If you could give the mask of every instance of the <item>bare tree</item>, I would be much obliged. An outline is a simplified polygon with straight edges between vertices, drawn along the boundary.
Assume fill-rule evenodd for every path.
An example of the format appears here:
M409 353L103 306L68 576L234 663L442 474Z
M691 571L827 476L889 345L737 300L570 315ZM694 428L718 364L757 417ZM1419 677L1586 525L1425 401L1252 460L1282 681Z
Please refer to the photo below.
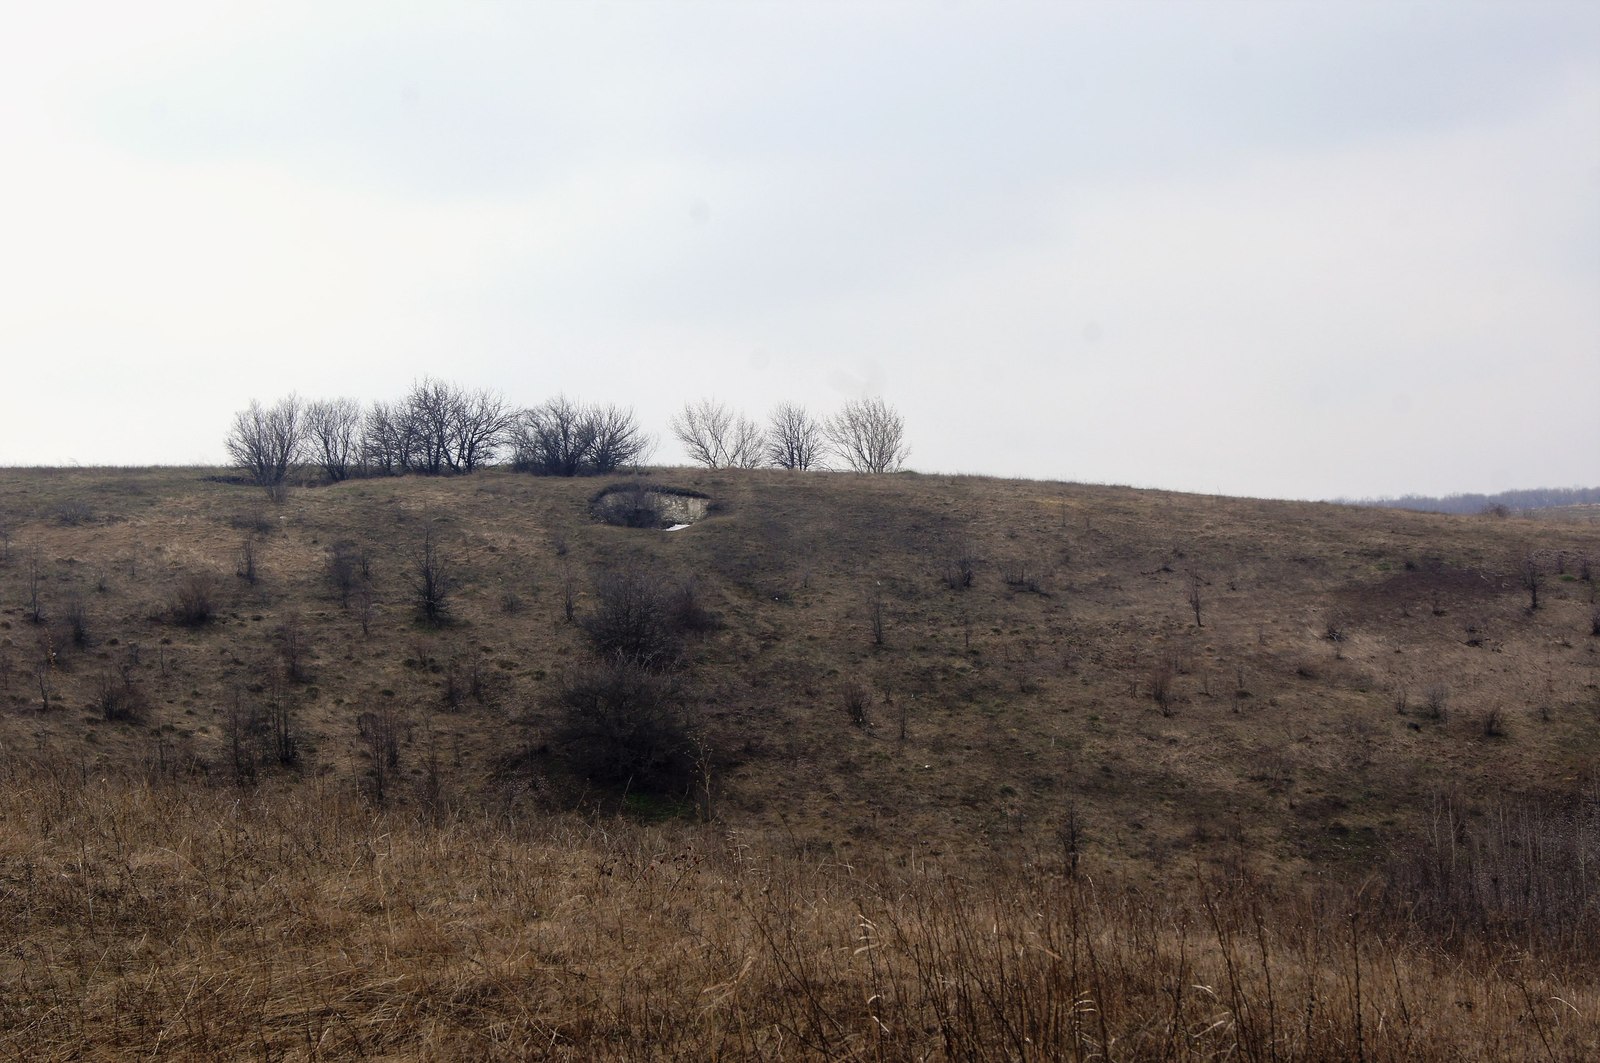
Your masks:
M407 470L428 475L440 475L446 471L452 454L451 439L452 425L457 418L456 406L461 401L459 391L448 383L428 377L414 383L402 406L413 445Z
M560 395L523 413L511 432L514 468L539 475L568 476L603 474L641 462L652 447L652 440L642 432L632 410L610 405L590 406Z
M756 468L762 463L764 444L763 433L757 424L718 401L710 399L686 403L682 411L672 418L671 427L674 434L684 446L692 462L711 469L726 468Z
M29 552L27 572L28 604L28 617L33 624L42 625L46 619L42 604L40 592L43 581L43 575L40 564L40 554L38 546L34 545Z
M331 482L339 482L349 477L362 456L361 443L363 416L358 401L347 398L312 401L305 409L305 428L310 459L320 465Z
M446 428L447 439L446 460L452 471L470 473L480 465L492 460L496 451L506 442L515 414L499 394L486 388L469 393L457 390L448 404Z
M362 428L361 461L367 472L380 475L393 475L408 470L411 449L409 422L401 405L376 402L366 412Z
M369 475L393 475L400 470L400 463L394 412L387 402L374 402L362 418L362 471Z
M514 468L546 476L577 476L583 471L594 444L594 424L582 404L561 395L523 413L513 430Z
M591 470L597 474L607 474L625 467L643 464L655 444L653 439L642 431L631 408L608 405L591 407L589 414L592 423L593 439L590 461Z
M280 484L300 459L305 439L306 426L303 403L292 393L269 408L252 399L248 408L236 414L233 427L225 443L233 463L244 471L258 484L269 487Z
M1536 611L1539 607L1539 595L1545 581L1544 571L1535 553L1530 549L1521 560L1519 569L1522 585L1529 592L1530 598L1529 612Z
M1195 569L1190 569L1186 572L1188 584L1188 601L1195 617L1197 627L1203 627L1202 611L1203 607L1202 587L1204 582L1199 573Z
M770 416L765 441L765 456L768 463L776 467L794 470L806 470L819 467L828 450L822 424L801 405L785 402L776 407Z
M823 431L835 454L851 469L857 472L877 474L896 471L901 467L910 450L904 443L904 425L902 416L880 398L847 401L840 412L824 421Z

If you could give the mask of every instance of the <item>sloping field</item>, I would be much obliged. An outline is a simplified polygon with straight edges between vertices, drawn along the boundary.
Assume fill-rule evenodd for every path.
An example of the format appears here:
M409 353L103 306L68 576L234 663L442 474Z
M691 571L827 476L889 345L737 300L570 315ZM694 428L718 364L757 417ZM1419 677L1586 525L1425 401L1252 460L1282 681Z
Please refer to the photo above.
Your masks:
M279 503L206 469L0 471L0 740L6 749L5 905L20 934L8 970L7 1050L17 1055L567 1055L954 1058L1586 1057L1595 1050L1599 847L1591 774L1600 735L1600 651L1592 574L1600 533L1590 521L1463 517L982 478L653 470L650 481L710 496L707 518L673 533L596 522L588 501L605 483L486 473L301 487ZM593 636L619 572L677 605L669 706L691 743L669 784L617 783L571 739L571 693L607 670ZM428 545L444 590L445 623L420 621L419 568Z

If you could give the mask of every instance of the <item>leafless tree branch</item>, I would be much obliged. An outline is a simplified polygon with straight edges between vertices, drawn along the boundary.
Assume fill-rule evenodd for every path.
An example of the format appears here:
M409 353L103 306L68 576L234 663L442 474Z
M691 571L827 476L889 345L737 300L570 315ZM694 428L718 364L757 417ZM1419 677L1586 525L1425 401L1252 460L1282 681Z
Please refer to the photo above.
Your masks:
M821 467L829 447L823 433L823 425L801 405L785 402L776 407L770 416L765 441L765 456L768 463L776 467L801 471Z
M904 442L904 424L902 416L880 398L849 400L839 412L825 421L823 431L835 454L851 469L857 472L877 474L896 471L902 466L910 451Z
M711 469L726 468L756 468L762 463L765 437L757 424L712 398L703 400L686 403L683 409L672 418L671 427L674 434L684 446L692 462Z

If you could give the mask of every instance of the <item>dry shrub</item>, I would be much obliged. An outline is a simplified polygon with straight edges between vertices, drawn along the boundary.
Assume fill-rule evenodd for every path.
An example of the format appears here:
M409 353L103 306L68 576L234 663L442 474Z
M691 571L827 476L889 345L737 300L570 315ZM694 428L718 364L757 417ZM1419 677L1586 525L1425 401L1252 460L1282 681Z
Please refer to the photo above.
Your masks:
M82 499L69 499L59 504L55 510L56 521L63 526L77 527L94 522L95 517L94 511L88 502Z
M961 543L952 550L946 561L943 577L945 585L952 590L966 590L973 586L978 559L975 549L970 543Z
M283 663L285 674L291 681L299 683L309 682L312 677L310 667L312 654L310 631L298 613L289 613L273 632L279 656Z
M1148 676L1151 698L1155 701L1163 716L1170 716L1176 699L1176 680L1179 670L1176 662L1169 658L1161 661L1151 667Z
M368 757L368 774L372 796L380 803L387 799L394 774L399 768L401 741L407 730L406 724L394 706L386 702L372 710L361 713L357 719L358 734Z
M98 680L92 704L94 709L104 720L112 722L142 722L149 711L149 698L131 665L122 668L103 672Z
M181 578L169 605L169 614L173 622L182 626L195 627L203 626L212 619L218 608L218 587L216 578L211 572L190 572Z
M662 575L637 566L628 566L601 574L595 583L592 609L581 621L597 652L607 660L619 660L647 670L666 670L677 664L682 650L682 620L685 610L681 595L676 599Z
M366 563L364 551L352 540L342 540L329 549L325 563L325 577L330 589L339 602L341 609L347 609Z
M694 752L678 686L671 680L627 658L617 658L569 681L556 697L561 716L554 742L578 773L598 784L652 793L681 795L687 793L694 777Z
M452 621L452 599L456 584L453 561L440 549L431 527L425 533L413 556L411 578L413 597L419 620L428 627L441 627Z
M1454 950L1473 948L1511 955L1521 952L1582 967L1592 965L1600 954L1600 880L1594 873L1600 865L1600 787L1591 786L1584 792L1505 803L1478 811L1455 795L1436 795L1430 819L1421 835L1398 847L1389 871L1388 904L1411 924Z
M453 711L460 710L469 699L480 706L489 707L497 703L504 684L498 680L481 653L454 655L444 668L444 701L446 709Z
M82 595L75 592L68 597L64 616L67 637L73 646L79 649L87 648L91 641L86 604Z
M852 726L862 730L868 730L872 726L867 712L872 699L871 689L858 679L845 684L840 696L843 709Z
M1441 682L1428 685L1424 692L1425 703L1429 717L1442 722L1448 720L1449 708L1449 687Z

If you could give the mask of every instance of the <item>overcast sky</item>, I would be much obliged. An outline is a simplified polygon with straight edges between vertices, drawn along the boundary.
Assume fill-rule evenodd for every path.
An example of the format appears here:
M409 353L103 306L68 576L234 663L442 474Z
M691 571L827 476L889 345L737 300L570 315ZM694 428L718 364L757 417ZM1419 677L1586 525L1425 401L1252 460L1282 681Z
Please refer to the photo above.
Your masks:
M714 395L758 418L785 399L825 412L849 397L880 395L906 415L912 467L1305 499L1600 483L1600 3L1210 3L213 3L12 4L0 40L0 464L221 462L228 420L254 397L395 398L426 373L532 405L556 393L629 405L660 439L657 461L683 461L666 423L683 401Z

